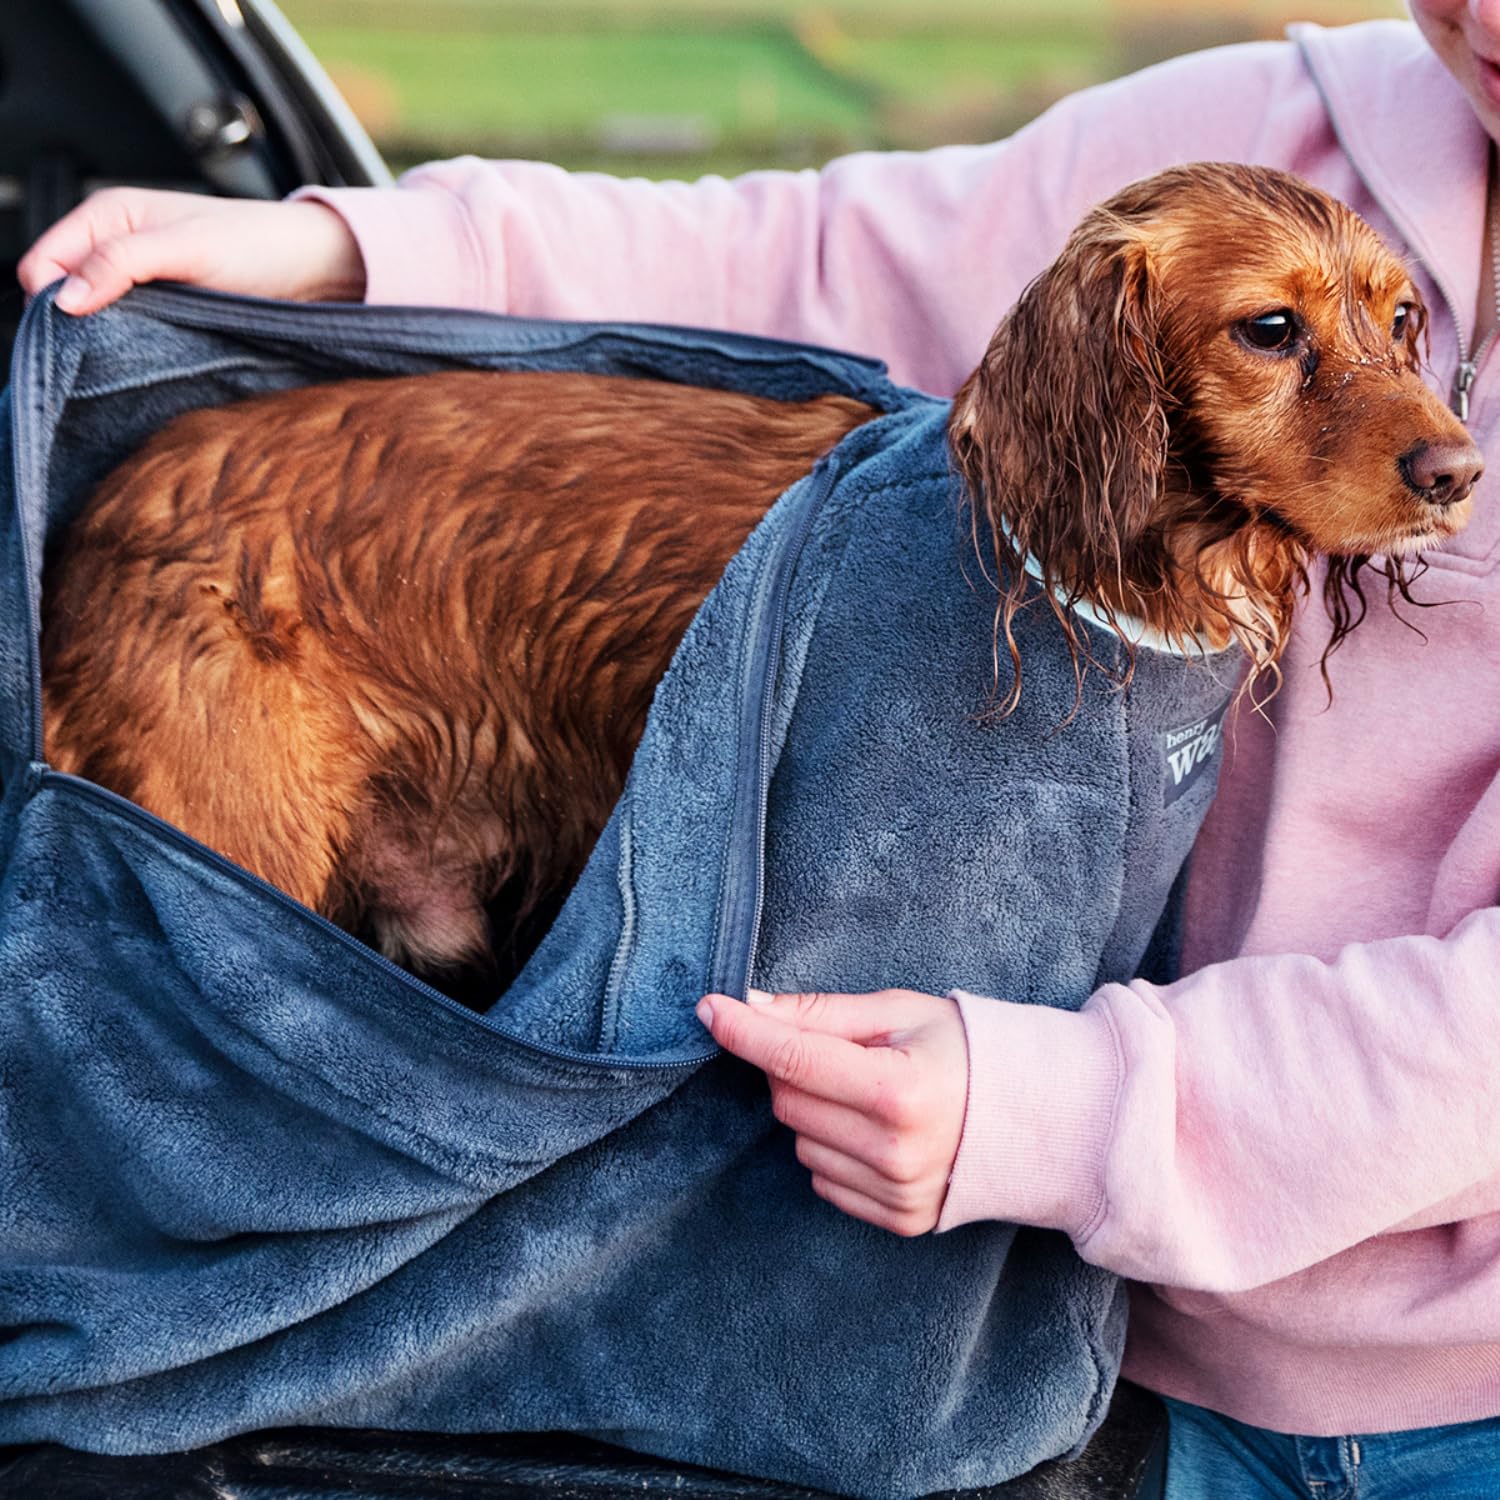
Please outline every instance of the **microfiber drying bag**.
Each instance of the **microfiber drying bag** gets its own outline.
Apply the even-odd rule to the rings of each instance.
[[[1221,710],[1234,666],[1142,649],[1127,692],[1091,674],[1074,717],[1074,673],[1046,608],[1017,619],[1027,675],[1019,712],[992,715],[994,592],[975,556],[943,441],[947,404],[892,384],[874,361],[794,345],[681,329],[535,322],[448,311],[278,305],[162,286],[80,320],[37,298],[24,319],[0,429],[0,998],[0,1445],[45,1441],[117,1454],[167,1452],[270,1426],[587,1433],[668,1458],[878,1498],[994,1483],[1080,1446],[1105,1413],[1124,1335],[1120,1285],[1052,1232],[988,1223],[908,1241],[841,1215],[813,1195],[756,1071],[715,1052],[693,1009],[708,990],[952,988],[1067,1008],[1143,965],[1213,788],[1214,764],[1182,783],[1171,736]],[[452,368],[586,371],[800,399],[836,392],[879,409],[769,511],[697,615],[659,690],[622,799],[561,913],[517,979],[485,1015],[464,1010],[230,862],[107,790],[47,768],[41,740],[38,639],[42,558],[100,478],[175,415],[276,388]],[[1088,623],[1104,660],[1119,643]]]

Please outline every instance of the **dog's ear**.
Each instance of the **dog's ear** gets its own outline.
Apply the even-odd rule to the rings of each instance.
[[[1049,581],[1070,592],[1091,589],[1117,572],[1124,549],[1141,533],[1156,504],[1167,459],[1171,398],[1164,366],[1157,272],[1148,238],[1139,226],[1097,209],[1079,228],[1056,263],[1028,287],[999,328],[976,372],[957,395],[950,423],[951,448],[979,518],[1002,543],[1000,561],[1029,552]]]
[[[1138,224],[1098,209],[1075,232],[1059,259],[1029,286],[1001,324],[979,366],[955,399],[948,433],[954,461],[967,486],[977,543],[988,534],[1002,596],[996,631],[1009,647],[1016,675],[1007,706],[1019,697],[1019,660],[1009,626],[1027,588],[1022,569],[1028,557],[1043,576],[1078,665],[1082,643],[1056,599],[1096,593],[1119,575],[1126,552],[1143,532],[1156,504],[1167,461],[1171,400],[1166,377],[1157,276],[1149,237]]]

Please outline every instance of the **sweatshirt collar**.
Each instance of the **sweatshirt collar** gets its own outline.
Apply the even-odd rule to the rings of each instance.
[[[1444,295],[1470,355],[1479,282],[1489,142],[1460,87],[1430,50],[1412,22],[1382,21],[1331,29],[1305,23],[1288,28],[1321,95],[1339,143],[1382,211]]]

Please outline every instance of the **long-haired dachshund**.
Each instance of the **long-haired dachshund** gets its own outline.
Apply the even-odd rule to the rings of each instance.
[[[44,590],[45,735],[50,762],[129,796],[430,978],[495,960],[532,912],[574,880],[617,799],[656,684],[697,607],[772,500],[873,410],[837,396],[793,404],[658,383],[570,374],[447,373],[327,384],[184,416],[105,480],[49,565]],[[1416,372],[1424,309],[1406,272],[1362,220],[1288,175],[1234,165],[1178,167],[1127,189],[1093,211],[1003,322],[953,408],[950,444],[998,578],[997,647],[1016,656],[1010,625],[1029,589],[1022,560],[1040,572],[1080,670],[1089,664],[1065,600],[1136,618],[1170,635],[1242,643],[1256,669],[1274,671],[1314,554],[1332,555],[1326,590],[1338,638],[1352,627],[1360,566],[1377,553],[1402,591],[1402,560],[1462,527],[1481,465],[1477,448]],[[511,930],[492,935],[485,910],[505,891]],[[1016,658],[1007,702],[1023,688]]]

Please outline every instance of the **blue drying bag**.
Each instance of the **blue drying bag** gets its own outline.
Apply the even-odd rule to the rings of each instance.
[[[706,990],[953,988],[1070,1008],[1141,967],[1212,790],[1216,764],[1183,777],[1182,731],[1214,717],[1230,690],[1232,658],[1192,661],[1144,648],[1128,692],[1090,676],[1073,720],[1074,677],[1046,609],[1021,612],[1026,691],[1016,716],[992,718],[994,594],[974,553],[944,449],[945,403],[892,385],[873,361],[769,341],[677,329],[548,323],[430,310],[292,306],[153,287],[81,321],[38,299],[23,321],[0,438],[0,776],[0,1444],[51,1441],[116,1454],[178,1450],[260,1427],[300,1424],[466,1433],[535,1430],[584,1432],[666,1457],[877,1498],[997,1482],[1080,1446],[1104,1414],[1122,1346],[1123,1300],[1115,1278],[1080,1261],[1063,1234],[992,1223],[906,1241],[841,1215],[814,1197],[757,1072],[714,1051],[693,1010]],[[114,794],[44,764],[37,666],[42,557],[99,479],[176,414],[274,388],[453,368],[588,371],[803,399],[834,391],[883,410],[776,503],[698,614],[658,692],[626,790],[583,875],[535,956],[487,1015],[467,1012],[243,870]],[[1106,659],[1119,642],[1086,624]]]

